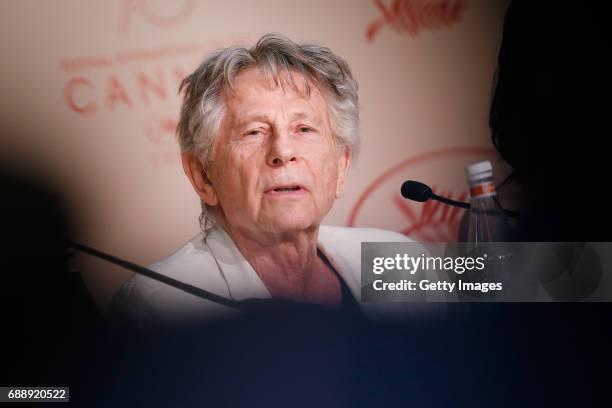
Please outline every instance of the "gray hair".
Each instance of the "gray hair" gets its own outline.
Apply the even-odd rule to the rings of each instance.
[[[181,151],[191,153],[200,159],[206,171],[214,160],[215,142],[224,114],[224,106],[221,95],[224,89],[233,90],[233,80],[241,72],[252,67],[260,67],[269,81],[282,88],[288,84],[298,90],[290,72],[298,72],[304,79],[304,88],[310,97],[310,84],[318,86],[327,102],[333,134],[336,141],[339,146],[350,151],[353,159],[357,157],[360,145],[359,126],[358,86],[346,61],[332,52],[329,48],[314,44],[297,44],[281,34],[266,34],[251,48],[231,47],[215,51],[207,56],[198,68],[181,82],[179,92],[184,94],[177,131]],[[202,203],[201,227],[206,230],[207,206]]]

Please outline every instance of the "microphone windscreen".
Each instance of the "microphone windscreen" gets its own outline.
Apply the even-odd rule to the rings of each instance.
[[[430,187],[422,183],[410,180],[403,183],[401,188],[401,192],[402,196],[408,199],[421,202],[425,202],[431,197],[432,191]]]

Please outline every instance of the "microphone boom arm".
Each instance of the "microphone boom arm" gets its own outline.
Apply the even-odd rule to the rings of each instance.
[[[72,242],[68,242],[69,246],[82,252],[107,261],[168,285],[198,297],[226,306],[238,309],[242,308],[241,302],[229,299],[204,290],[169,277],[141,266],[105,253],[78,243]]]

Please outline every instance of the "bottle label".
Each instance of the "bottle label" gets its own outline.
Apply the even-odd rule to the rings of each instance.
[[[472,198],[479,198],[483,197],[492,196],[496,194],[495,187],[494,183],[490,182],[485,182],[472,186],[470,189],[470,194]]]

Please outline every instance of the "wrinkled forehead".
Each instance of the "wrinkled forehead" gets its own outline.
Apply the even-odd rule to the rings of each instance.
[[[265,91],[279,90],[288,94],[296,94],[305,99],[310,99],[314,94],[324,99],[321,87],[315,79],[301,73],[296,70],[290,69],[273,70],[265,67],[255,66],[241,71],[233,77],[229,79],[227,85],[222,92],[227,100],[241,96],[249,91],[255,93]]]
[[[327,119],[327,101],[318,84],[312,79],[296,71],[284,70],[275,74],[260,67],[252,67],[242,71],[234,77],[223,91],[223,99],[230,112],[234,114],[241,114],[245,109],[249,110],[258,108],[260,99],[267,93],[274,92],[289,101],[303,102],[303,106],[313,110]]]

